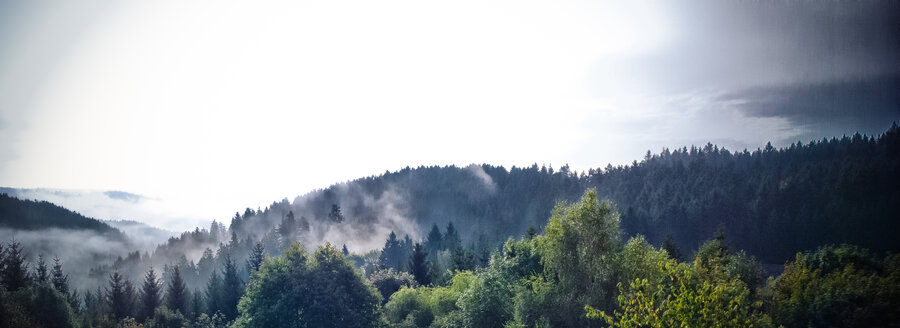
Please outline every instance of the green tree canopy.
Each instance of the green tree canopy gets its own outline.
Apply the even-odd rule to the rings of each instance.
[[[297,244],[293,244],[282,257],[271,258],[264,261],[258,273],[252,277],[248,285],[246,295],[242,298],[239,306],[241,315],[234,325],[240,327],[374,327],[379,324],[381,297],[376,289],[362,277],[334,246],[328,244],[318,248],[311,257]]]

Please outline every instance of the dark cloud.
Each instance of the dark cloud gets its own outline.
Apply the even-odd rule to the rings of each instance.
[[[786,117],[793,125],[807,127],[810,131],[827,132],[838,135],[855,132],[874,134],[882,132],[894,121],[900,121],[900,74],[888,77],[874,78],[858,80],[845,80],[815,83],[760,87],[730,93],[723,96],[720,100],[735,103],[746,115],[754,117]]]

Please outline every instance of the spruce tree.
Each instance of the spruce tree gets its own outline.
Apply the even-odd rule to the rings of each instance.
[[[161,303],[161,286],[153,268],[151,266],[147,272],[146,272],[144,281],[141,290],[141,302],[138,314],[138,319],[142,322],[148,318],[153,316],[155,310]]]
[[[236,268],[230,256],[226,256],[223,273],[223,287],[221,296],[222,298],[222,312],[229,321],[235,319],[238,313],[237,306],[243,293],[243,288],[242,283],[237,273]]]
[[[187,314],[187,287],[181,275],[179,266],[175,265],[173,269],[172,275],[169,282],[166,294],[166,304],[169,309],[174,312],[179,312],[182,314]]]
[[[47,267],[46,263],[43,257],[43,255],[39,255],[38,258],[37,265],[35,269],[34,276],[35,283],[39,285],[43,285],[49,281],[49,271]]]
[[[252,272],[258,271],[261,264],[265,259],[265,248],[261,242],[257,242],[254,247],[251,251],[248,261],[248,270],[252,275]]]
[[[434,262],[437,260],[438,252],[441,251],[443,246],[442,237],[440,230],[436,224],[433,225],[424,242],[425,252],[429,255],[428,260]]]
[[[211,316],[221,312],[221,305],[222,283],[221,279],[217,272],[213,271],[211,275],[206,287],[206,310],[208,315]]]
[[[59,257],[54,257],[54,264],[51,270],[51,281],[55,289],[61,293],[65,295],[69,295],[69,286],[68,275],[64,273]]]
[[[8,246],[2,261],[2,270],[0,270],[0,280],[7,290],[8,291],[15,291],[21,288],[28,286],[30,280],[28,272],[28,266],[25,262],[25,257],[18,242],[11,242]]]
[[[430,285],[429,264],[427,260],[428,253],[423,250],[421,243],[414,243],[413,251],[409,258],[409,272],[415,278],[416,282],[423,286]]]
[[[114,320],[118,321],[131,315],[133,307],[133,287],[130,282],[126,279],[116,270],[114,273],[109,276],[109,285],[105,294],[107,309]]]

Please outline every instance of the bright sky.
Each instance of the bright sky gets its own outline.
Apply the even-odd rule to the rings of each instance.
[[[747,45],[749,54],[737,54],[731,39],[743,33],[764,39],[774,34],[751,17],[720,35],[708,34],[718,9],[711,9],[699,20],[675,2],[641,1],[216,1],[40,2],[23,1],[0,4],[0,57],[0,186],[126,191],[165,200],[166,211],[189,219],[180,223],[159,223],[169,228],[186,229],[212,219],[226,219],[240,208],[261,206],[331,184],[409,166],[487,163],[498,165],[567,164],[579,170],[639,160],[647,150],[711,142],[735,149],[760,147],[770,140],[782,145],[810,135],[812,128],[786,116],[749,114],[739,106],[746,100],[725,96],[736,90],[799,82],[792,76],[806,76],[817,83],[839,76],[864,77],[886,71],[884,67],[807,75],[781,73],[779,65],[791,66],[793,51],[773,52],[765,42]],[[768,64],[749,59],[761,54],[779,60],[769,73],[754,73]],[[896,50],[888,45],[884,57],[893,58]],[[874,133],[890,125],[889,121],[871,128]],[[710,48],[690,48],[708,39]],[[836,124],[839,131],[855,128]]]

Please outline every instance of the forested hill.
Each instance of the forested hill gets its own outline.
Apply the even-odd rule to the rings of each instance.
[[[64,229],[87,230],[119,240],[125,240],[124,235],[117,229],[99,220],[86,217],[80,214],[54,204],[44,201],[36,201],[16,198],[0,192],[0,227],[19,230]]]
[[[273,247],[285,237],[298,239],[310,246],[326,240],[363,248],[379,247],[390,230],[419,240],[432,225],[444,226],[453,221],[466,243],[481,240],[497,241],[523,234],[529,227],[542,228],[554,206],[559,200],[574,201],[586,188],[597,188],[599,197],[613,200],[622,214],[622,223],[627,234],[643,233],[651,243],[660,244],[669,234],[681,249],[690,252],[721,229],[733,247],[746,250],[769,263],[782,263],[798,251],[809,250],[823,244],[848,242],[877,250],[900,250],[895,234],[899,231],[900,189],[897,185],[900,150],[898,129],[895,125],[879,137],[856,135],[795,144],[778,150],[768,145],[762,150],[734,152],[709,144],[701,148],[689,147],[647,155],[642,161],[626,166],[604,168],[577,173],[564,166],[556,170],[546,167],[506,168],[487,165],[462,167],[429,167],[409,168],[339,184],[298,197],[291,202],[284,200],[261,210],[249,209],[233,217],[230,228],[240,238],[261,238]]]

